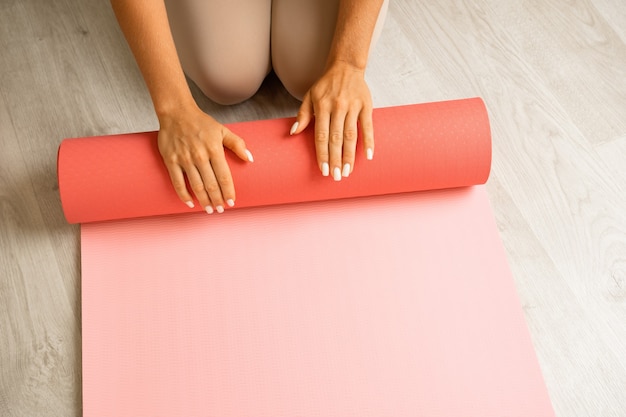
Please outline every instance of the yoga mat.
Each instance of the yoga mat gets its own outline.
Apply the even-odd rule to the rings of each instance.
[[[452,416],[554,416],[484,187],[490,164],[489,126],[485,107],[479,98],[375,110],[376,148],[374,162],[359,157],[353,174],[339,183],[319,175],[309,132],[300,137],[287,137],[291,121],[285,119],[234,124],[229,127],[244,137],[256,158],[253,164],[233,164],[239,207],[220,215],[191,212],[173,195],[155,146],[155,133],[65,140],[59,151],[59,186],[68,221],[93,222],[81,225],[83,362],[83,408],[85,416]]]
[[[373,116],[377,143],[374,160],[366,161],[362,150],[358,146],[355,169],[349,178],[333,185],[330,178],[321,176],[316,162],[312,128],[295,137],[288,136],[293,119],[282,119],[231,124],[227,127],[244,138],[255,159],[254,163],[244,162],[227,152],[236,188],[238,208],[324,200],[466,186],[484,183],[490,174],[491,146],[488,117],[481,99],[462,100],[376,109]],[[178,200],[158,152],[156,132],[63,140],[59,150],[58,168],[60,194],[67,221],[75,223],[190,212],[189,208]],[[195,211],[204,211],[198,205]]]

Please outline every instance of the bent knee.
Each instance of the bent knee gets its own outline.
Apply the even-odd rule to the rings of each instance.
[[[289,56],[282,55],[278,53],[274,55],[273,66],[276,74],[287,91],[298,100],[302,100],[304,96],[318,79],[321,77],[324,71],[324,63],[309,58],[311,57],[298,57],[296,60]]]
[[[215,102],[222,105],[230,105],[240,103],[250,98],[257,92],[266,76],[266,71],[238,69],[236,72],[225,70],[218,71],[208,68],[206,68],[193,74],[188,74],[201,91],[210,99]]]
[[[313,81],[307,80],[300,80],[292,78],[285,78],[280,80],[289,94],[298,100],[302,101],[304,96],[313,84]]]
[[[303,97],[317,80],[319,78],[320,74],[289,72],[281,74],[280,75],[277,70],[277,75],[281,81],[281,82],[290,95],[291,95],[302,102]]]

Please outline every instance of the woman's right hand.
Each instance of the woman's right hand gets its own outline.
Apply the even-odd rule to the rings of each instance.
[[[224,147],[228,148],[244,161],[253,162],[252,155],[247,149],[244,141],[195,105],[188,108],[182,108],[170,113],[159,115],[160,129],[158,135],[158,147],[168,171],[175,190],[181,200],[191,208],[194,207],[193,198],[186,186],[185,177],[187,177],[191,191],[197,200],[208,213],[223,212],[225,207],[232,207],[235,203],[235,190],[230,170],[225,157]]]

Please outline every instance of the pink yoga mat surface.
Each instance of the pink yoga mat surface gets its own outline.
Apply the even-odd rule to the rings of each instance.
[[[68,221],[85,222],[81,227],[82,265],[83,407],[85,416],[274,416],[422,416],[499,417],[554,416],[484,187],[490,169],[491,145],[486,109],[479,98],[375,110],[376,150],[374,162],[359,158],[352,176],[336,184],[317,170],[310,131],[299,137],[287,137],[292,118],[236,124],[229,127],[245,138],[256,159],[252,164],[232,162],[238,196],[237,207],[220,215],[192,212],[172,193],[152,133],[65,140],[59,151],[60,192]]]

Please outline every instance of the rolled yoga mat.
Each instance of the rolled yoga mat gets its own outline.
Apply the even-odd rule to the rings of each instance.
[[[549,417],[554,416],[484,186],[490,170],[491,144],[487,112],[480,98],[379,109],[374,112],[376,147],[374,161],[366,161],[360,148],[353,174],[339,182],[321,176],[316,164],[311,131],[289,138],[290,119],[238,123],[228,126],[245,139],[256,160],[248,164],[229,157],[237,191],[236,207],[221,214],[192,213],[174,194],[156,147],[156,133],[64,140],[59,149],[59,189],[68,222],[81,222],[83,409],[84,417],[135,416],[365,416]]]
[[[487,112],[481,99],[471,99],[376,109],[373,114],[377,147],[373,161],[366,161],[362,149],[358,147],[354,171],[349,178],[337,183],[321,176],[316,162],[312,127],[298,136],[288,136],[293,119],[281,119],[238,123],[227,126],[234,132],[244,138],[255,159],[255,163],[246,163],[227,152],[237,194],[236,208],[326,200],[467,186],[484,183],[488,178],[491,159],[491,142]],[[156,132],[73,139],[64,140],[59,149],[58,168],[60,194],[67,221],[76,223],[190,212],[175,194],[157,149]]]

